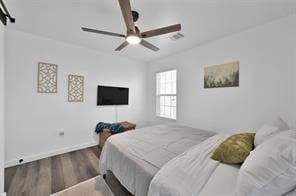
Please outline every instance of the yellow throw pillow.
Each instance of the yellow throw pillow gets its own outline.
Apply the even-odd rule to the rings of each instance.
[[[254,141],[255,133],[242,133],[238,134],[235,134],[228,138],[216,148],[211,158],[218,161],[225,163],[232,164],[238,164],[243,163],[253,149],[254,147]]]

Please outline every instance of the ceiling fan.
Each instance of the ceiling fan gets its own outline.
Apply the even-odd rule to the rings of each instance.
[[[130,44],[133,45],[140,44],[145,47],[154,51],[158,51],[160,49],[147,41],[143,39],[157,36],[173,32],[180,31],[181,29],[181,24],[178,24],[165,27],[152,30],[144,32],[140,32],[139,28],[133,24],[138,20],[139,16],[138,12],[134,11],[131,10],[130,0],[118,0],[121,8],[122,13],[125,23],[127,30],[127,31],[126,35],[110,32],[103,31],[89,28],[82,27],[82,30],[88,32],[101,34],[125,38],[125,40],[119,47],[114,50],[116,51],[120,51],[124,48]]]

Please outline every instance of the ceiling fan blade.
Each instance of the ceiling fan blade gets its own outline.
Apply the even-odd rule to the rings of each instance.
[[[152,37],[161,35],[173,32],[180,31],[181,29],[181,24],[175,24],[177,25],[173,25],[166,27],[161,28],[148,31],[140,33],[142,34],[140,35],[144,38]]]
[[[129,0],[118,0],[121,8],[122,14],[124,18],[124,19],[127,29],[128,32],[136,32],[134,23],[132,13],[130,2]]]
[[[127,46],[128,46],[128,42],[126,41],[122,43],[119,47],[114,50],[116,51],[120,51]]]
[[[145,47],[154,51],[156,51],[161,50],[159,48],[146,41],[142,39],[142,42],[141,40],[140,44]]]
[[[112,36],[121,37],[125,37],[125,35],[121,34],[115,33],[104,31],[93,29],[82,27],[81,29],[86,32],[96,33],[101,34]]]

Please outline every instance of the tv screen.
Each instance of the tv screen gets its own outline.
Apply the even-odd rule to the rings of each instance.
[[[128,105],[129,97],[129,90],[128,88],[116,87],[102,86],[98,86],[97,95],[97,105]]]

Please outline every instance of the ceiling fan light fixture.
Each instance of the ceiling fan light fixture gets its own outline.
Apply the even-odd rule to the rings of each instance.
[[[135,35],[129,35],[126,39],[127,42],[132,45],[136,45],[140,43],[141,42],[141,38]]]
[[[126,34],[123,34],[105,31],[94,29],[82,27],[82,30],[86,32],[95,33],[103,35],[108,35],[110,36],[123,38],[126,40],[114,50],[116,51],[120,51],[129,45],[135,45],[139,44],[155,52],[160,50],[160,49],[144,39],[162,35],[179,31],[181,30],[181,24],[177,24],[164,27],[150,30],[149,31],[141,32],[140,30],[135,24],[139,17],[139,13],[135,11],[132,11],[130,3],[130,0],[118,0],[121,10],[123,18],[125,23],[126,29]],[[1,3],[2,0],[0,0]]]

